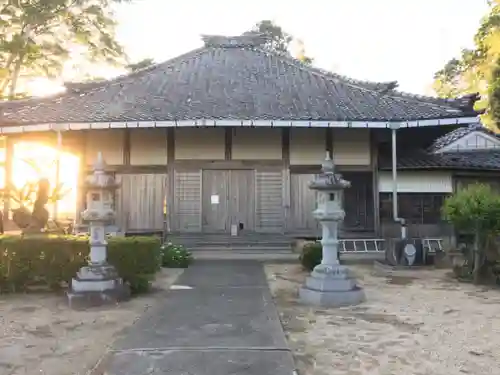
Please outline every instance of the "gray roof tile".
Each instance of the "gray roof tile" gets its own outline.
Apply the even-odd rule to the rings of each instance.
[[[404,154],[398,156],[397,164],[398,170],[423,170],[436,169],[459,170],[471,170],[494,171],[500,171],[500,150],[479,150],[477,151],[466,151],[438,154],[428,153],[424,151],[417,151]],[[381,156],[379,162],[379,168],[382,170],[392,170],[391,158],[387,156],[383,157]]]
[[[111,80],[87,84],[71,85],[66,93],[48,98],[25,100],[0,104],[0,125],[43,123],[188,120],[205,119],[348,121],[402,121],[460,117],[477,115],[472,109],[470,97],[456,101],[404,94],[394,90],[394,83],[381,84],[358,81],[305,65],[290,57],[270,52],[255,44],[255,39],[248,35],[237,37],[205,37],[205,46],[158,65]]]
[[[431,152],[437,151],[468,135],[469,134],[478,131],[492,136],[497,137],[496,133],[483,126],[480,124],[471,124],[471,125],[463,127],[458,128],[436,139],[430,147],[429,150]]]

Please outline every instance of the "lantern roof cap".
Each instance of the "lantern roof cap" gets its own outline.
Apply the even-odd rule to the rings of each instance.
[[[339,191],[344,189],[350,187],[350,182],[343,179],[341,174],[335,172],[335,165],[333,160],[329,152],[327,151],[325,159],[322,164],[322,168],[321,172],[314,180],[309,183],[309,188],[313,190],[328,191]]]

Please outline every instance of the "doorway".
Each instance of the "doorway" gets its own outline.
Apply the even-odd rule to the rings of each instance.
[[[202,175],[202,230],[206,233],[231,233],[232,228],[237,230],[237,232],[248,231],[253,231],[255,227],[255,205],[254,170],[203,170]]]

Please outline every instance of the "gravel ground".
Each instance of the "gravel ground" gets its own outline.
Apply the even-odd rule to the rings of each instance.
[[[162,292],[172,284],[183,271],[176,269],[165,269],[159,273],[155,282],[155,291],[115,306],[84,311],[73,311],[68,308],[65,297],[52,294],[36,294],[0,296],[0,375],[85,375],[98,362],[114,339],[123,329],[132,324],[146,310],[153,305]]]
[[[351,266],[366,292],[367,302],[355,307],[324,309],[306,307],[297,303],[297,291],[307,275],[298,265],[267,265],[266,270],[271,290],[275,298],[290,345],[293,349],[299,375],[401,375],[461,375],[465,374],[484,375],[500,373],[500,291],[456,282],[448,276],[446,270],[430,270],[420,271],[408,277],[379,277],[372,275],[372,266]]]

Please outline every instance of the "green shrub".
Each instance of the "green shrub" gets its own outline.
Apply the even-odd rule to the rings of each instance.
[[[136,236],[138,237],[111,237],[108,241],[108,262],[115,266],[120,276],[124,281],[128,282],[133,293],[140,293],[149,290],[150,285],[155,275],[161,268],[161,255],[160,246],[161,242],[159,237]]]
[[[314,242],[304,246],[302,253],[300,256],[300,261],[303,267],[308,270],[312,271],[316,265],[320,264],[322,260],[322,246],[320,242]]]
[[[12,292],[25,291],[35,285],[45,287],[54,290],[62,287],[73,278],[78,270],[88,262],[89,250],[88,238],[64,235],[31,235],[27,236],[0,236],[0,292]],[[161,263],[160,242],[158,238],[146,237],[113,237],[108,240],[108,261],[117,268],[119,274],[125,282],[129,284],[133,293],[139,293],[147,290],[154,275],[159,270]]]
[[[162,266],[169,268],[187,268],[192,261],[192,255],[185,247],[181,245],[177,245],[170,243],[162,245]]]

